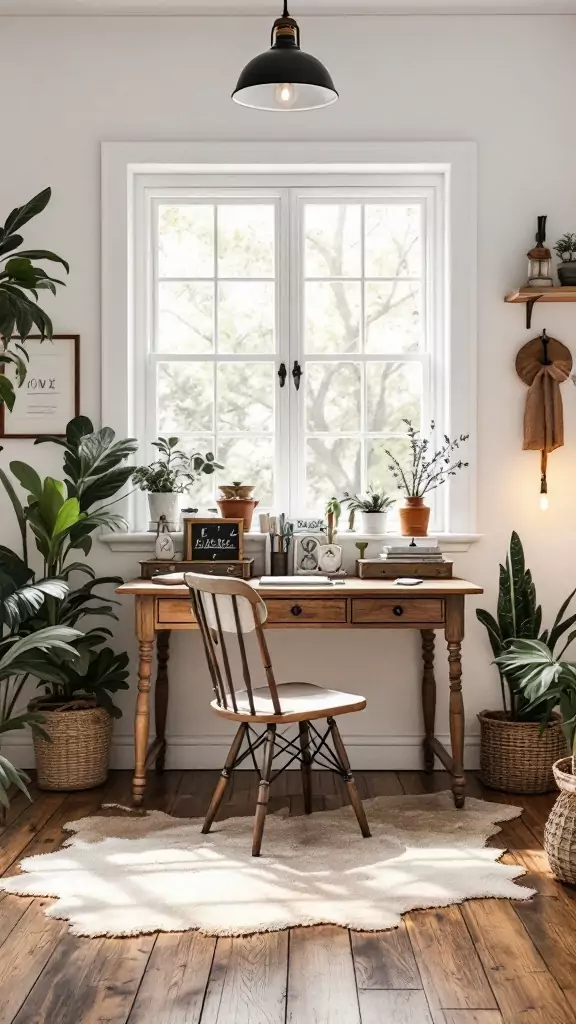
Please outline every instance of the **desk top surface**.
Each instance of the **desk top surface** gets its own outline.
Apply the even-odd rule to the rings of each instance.
[[[341,583],[326,585],[299,584],[299,577],[295,575],[293,585],[276,587],[272,586],[258,586],[258,578],[246,581],[257,590],[264,600],[268,597],[278,598],[331,597],[394,596],[429,597],[433,596],[440,597],[481,594],[484,589],[473,583],[459,578],[434,580],[426,580],[415,586],[398,585],[393,581],[362,579],[347,576]],[[152,580],[135,579],[121,585],[116,592],[121,595],[132,595],[142,597],[167,597],[175,599],[188,597],[188,588],[184,585],[172,585],[156,583]]]

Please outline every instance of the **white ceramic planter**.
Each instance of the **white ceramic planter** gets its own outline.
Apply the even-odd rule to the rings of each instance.
[[[160,516],[164,515],[167,521],[169,531],[174,532],[179,531],[180,515],[180,508],[181,494],[178,492],[172,492],[156,493],[148,492],[148,499],[150,519],[149,531],[156,531]]]
[[[342,546],[335,544],[325,544],[319,546],[319,568],[326,573],[335,572],[340,569],[342,562]]]
[[[369,535],[377,535],[386,533],[388,512],[365,512],[361,511],[359,514],[359,532]]]

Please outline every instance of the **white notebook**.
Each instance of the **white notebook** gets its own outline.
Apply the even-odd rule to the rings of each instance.
[[[260,586],[288,587],[301,586],[306,586],[333,585],[333,581],[330,577],[322,575],[314,576],[262,576],[259,581]]]

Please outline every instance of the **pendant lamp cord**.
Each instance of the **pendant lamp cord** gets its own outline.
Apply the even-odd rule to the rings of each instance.
[[[288,6],[288,0],[284,0],[284,4],[283,17],[285,18],[289,17]]]

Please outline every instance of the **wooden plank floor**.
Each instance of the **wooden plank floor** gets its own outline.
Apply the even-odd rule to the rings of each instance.
[[[66,923],[44,917],[44,908],[50,901],[0,895],[0,1024],[374,1024],[576,1024],[576,894],[552,879],[542,847],[543,827],[554,796],[521,798],[483,791],[475,776],[469,780],[471,794],[524,806],[523,819],[505,824],[493,845],[507,848],[506,861],[527,867],[529,880],[540,892],[530,903],[476,899],[456,907],[408,913],[399,929],[380,933],[351,933],[333,926],[294,929],[288,932],[216,940],[193,932],[112,939],[81,939],[69,935]],[[102,790],[68,795],[33,792],[33,805],[17,796],[0,839],[0,872],[13,873],[21,856],[57,849],[63,838],[62,823],[94,812],[102,802],[127,802],[130,789],[129,773],[115,772]],[[151,778],[146,804],[184,817],[203,814],[217,774],[212,772],[168,772]],[[447,776],[440,771],[429,778],[418,772],[357,773],[363,797],[447,788]],[[230,790],[222,816],[252,814],[257,784],[252,772],[239,772]],[[271,808],[288,805],[292,814],[302,813],[299,772],[282,775],[271,797]],[[335,807],[347,798],[330,772],[314,772],[315,808]],[[250,843],[250,822],[246,822],[246,842]]]

